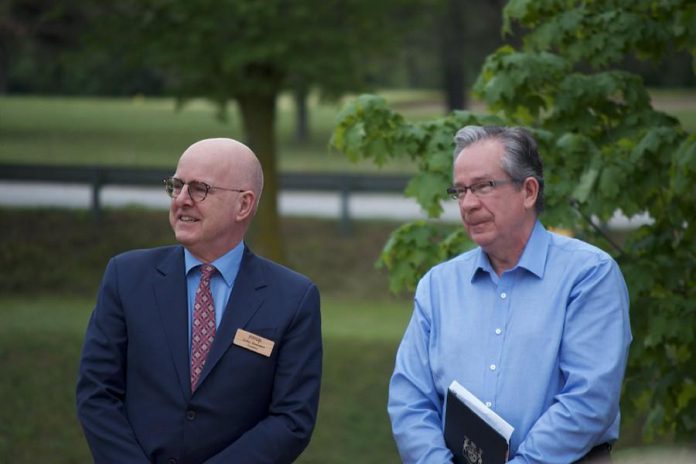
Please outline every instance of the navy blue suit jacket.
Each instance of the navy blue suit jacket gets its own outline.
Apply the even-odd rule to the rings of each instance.
[[[316,418],[320,384],[322,349],[318,290],[309,279],[277,264],[256,256],[247,249],[197,389],[192,395],[189,378],[188,315],[183,247],[173,246],[127,252],[112,259],[107,266],[96,305],[89,322],[82,352],[77,389],[78,415],[96,463],[288,463],[294,461],[309,442]],[[240,328],[275,342],[270,358],[233,344],[235,333]]]

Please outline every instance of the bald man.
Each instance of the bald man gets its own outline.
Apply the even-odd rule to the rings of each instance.
[[[319,292],[314,284],[304,276],[253,254],[243,242],[263,190],[263,175],[259,161],[248,147],[231,139],[208,139],[195,143],[181,155],[175,174],[163,182],[171,199],[169,220],[179,245],[126,252],[109,260],[84,340],[77,387],[77,412],[95,463],[293,463],[308,444],[316,418],[320,385],[322,353]]]

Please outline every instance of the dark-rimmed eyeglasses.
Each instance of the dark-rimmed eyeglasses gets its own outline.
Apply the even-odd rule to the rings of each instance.
[[[461,200],[465,198],[467,191],[469,191],[478,197],[483,197],[493,192],[496,187],[507,184],[520,183],[521,181],[514,179],[508,179],[504,180],[491,180],[474,183],[468,186],[464,185],[448,187],[447,194],[451,196],[452,199]]]
[[[197,202],[204,201],[210,191],[219,190],[239,192],[244,192],[247,190],[218,187],[210,185],[203,182],[197,181],[184,182],[184,181],[175,177],[163,179],[166,193],[172,198],[177,198],[183,189],[184,185],[188,185],[188,192],[190,199]]]

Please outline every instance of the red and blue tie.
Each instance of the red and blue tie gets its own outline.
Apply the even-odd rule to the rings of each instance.
[[[210,280],[213,273],[216,272],[216,268],[209,264],[204,264],[200,266],[201,274],[200,283],[195,295],[192,326],[191,343],[191,363],[190,374],[191,388],[192,392],[196,390],[197,385],[215,336],[216,330],[216,324],[215,309],[210,286]]]

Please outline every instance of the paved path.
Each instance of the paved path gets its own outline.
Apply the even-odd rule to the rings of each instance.
[[[28,207],[39,206],[47,207],[89,208],[91,201],[91,187],[80,184],[55,184],[40,182],[12,181],[0,181],[0,205]],[[402,221],[428,218],[416,202],[399,194],[352,193],[349,202],[349,215],[351,219],[386,219]],[[342,212],[339,193],[315,192],[281,192],[279,199],[280,215],[328,218],[339,218]],[[101,189],[101,202],[104,207],[119,207],[134,205],[157,209],[168,209],[169,199],[161,188],[106,186]],[[627,229],[647,223],[649,219],[644,215],[629,220],[621,214],[617,214],[609,221],[609,227],[616,229]],[[444,203],[444,212],[440,219],[449,222],[459,222],[460,218],[456,201]]]

